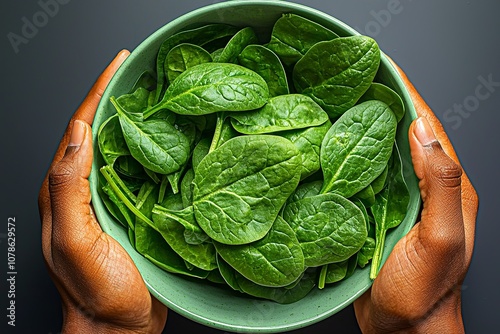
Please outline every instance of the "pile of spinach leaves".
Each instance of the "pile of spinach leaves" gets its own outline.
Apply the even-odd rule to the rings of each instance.
[[[410,196],[403,178],[401,161],[395,141],[397,126],[405,111],[401,97],[387,86],[374,82],[380,63],[380,49],[373,39],[363,36],[341,37],[323,26],[295,14],[285,14],[275,23],[269,40],[262,44],[251,27],[240,28],[223,24],[211,24],[177,33],[165,40],[158,52],[156,73],[144,72],[128,94],[110,99],[117,112],[101,125],[98,134],[99,149],[105,163],[101,170],[100,185],[101,197],[110,213],[128,230],[131,243],[138,252],[166,271],[227,285],[236,291],[282,303],[291,303],[304,297],[316,286],[321,288],[349,277],[357,267],[364,267],[373,259],[371,277],[375,277],[379,269],[386,232],[404,220]]]

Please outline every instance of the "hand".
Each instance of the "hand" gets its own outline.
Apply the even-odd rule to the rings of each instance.
[[[43,254],[50,274],[61,296],[64,316],[63,332],[74,333],[106,333],[119,332],[150,333],[161,332],[166,322],[167,309],[149,293],[141,276],[128,254],[116,241],[102,231],[93,213],[88,178],[91,170],[92,158],[92,145],[91,126],[97,106],[108,83],[129,52],[125,50],[121,51],[99,78],[86,98],[73,116],[65,133],[41,188],[39,196],[39,207],[42,224],[42,244]]]
[[[416,174],[420,181],[420,188],[423,205],[421,219],[407,235],[399,241],[383,266],[371,289],[354,303],[357,320],[363,333],[464,333],[461,311],[461,286],[469,266],[473,250],[475,225],[478,206],[478,197],[469,179],[461,167],[456,154],[441,124],[432,111],[415,89],[401,69],[394,64],[400,73],[410,93],[419,118],[413,122],[409,130],[409,136],[412,158]]]

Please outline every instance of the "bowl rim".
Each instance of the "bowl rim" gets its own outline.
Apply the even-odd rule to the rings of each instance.
[[[351,36],[362,35],[353,28],[335,17],[326,13],[308,6],[287,1],[271,0],[239,0],[216,3],[204,6],[184,14],[169,22],[155,31],[140,43],[132,52],[115,74],[108,85],[99,104],[96,114],[96,118],[100,109],[108,102],[106,98],[110,89],[121,80],[124,74],[140,52],[154,41],[160,39],[164,40],[167,32],[187,21],[195,19],[213,11],[222,10],[233,7],[246,6],[278,6],[283,7],[283,11],[291,12],[306,13],[309,18],[314,17],[316,21],[327,22],[339,29],[339,35]],[[145,282],[151,294],[174,311],[189,319],[207,326],[219,329],[240,332],[252,332],[271,333],[292,330],[311,325],[327,318],[345,308],[370,288],[371,283],[355,293],[334,308],[299,321],[285,321],[280,325],[262,326],[249,326],[230,324],[193,312],[189,309],[162,295],[149,280],[145,278]],[[381,67],[384,66],[389,73],[388,76],[392,78],[392,84],[396,86],[405,104],[407,113],[412,121],[417,115],[410,96],[399,73],[385,54],[381,50]],[[97,161],[98,150],[94,150],[94,159],[90,178],[93,203],[97,199],[101,201],[97,189],[99,168]],[[412,223],[406,225],[398,230],[401,236],[406,235],[413,226],[416,220],[418,212],[409,210],[405,220],[409,219]],[[106,220],[101,218],[100,209],[96,211],[96,215],[104,232],[113,235],[113,228]],[[406,169],[411,171],[404,178],[415,178],[412,167],[407,165],[412,162],[403,161]],[[93,131],[93,141],[97,143],[98,124],[94,122]],[[421,200],[419,195],[417,198],[412,198],[413,207],[420,207]],[[388,255],[384,254],[383,263]],[[408,134],[402,134],[405,139]]]

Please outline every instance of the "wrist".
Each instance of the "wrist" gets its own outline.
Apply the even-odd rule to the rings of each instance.
[[[451,333],[460,334],[465,333],[463,323],[461,309],[461,299],[459,295],[457,296],[452,296],[442,301],[431,310],[430,310],[428,314],[410,326],[410,331],[406,333],[413,333],[417,334],[424,333]]]
[[[114,333],[127,334],[138,334],[155,333],[155,331],[147,325],[137,325],[133,327],[129,326],[125,326],[100,319],[91,311],[76,309],[72,309],[64,312],[64,316],[62,330],[62,334],[69,333],[81,333],[110,334]]]
[[[381,315],[375,310],[370,311],[369,325],[361,326],[363,334],[380,334],[384,333],[399,334],[403,334],[449,333],[460,334],[465,333],[462,319],[460,291],[454,291],[434,305],[429,307],[425,313],[419,314],[408,315],[404,317],[395,316]]]

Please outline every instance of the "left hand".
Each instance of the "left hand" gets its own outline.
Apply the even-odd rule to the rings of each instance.
[[[90,174],[93,154],[92,146],[91,125],[99,102],[104,91],[111,78],[130,53],[125,50],[120,52],[99,78],[84,101],[73,116],[63,137],[40,191],[39,198],[39,209],[42,222],[42,250],[50,274],[61,296],[64,316],[63,333],[98,333],[103,332],[161,333],[166,321],[167,309],[150,294],[138,270],[129,256],[119,243],[102,231],[92,209],[88,178]]]

